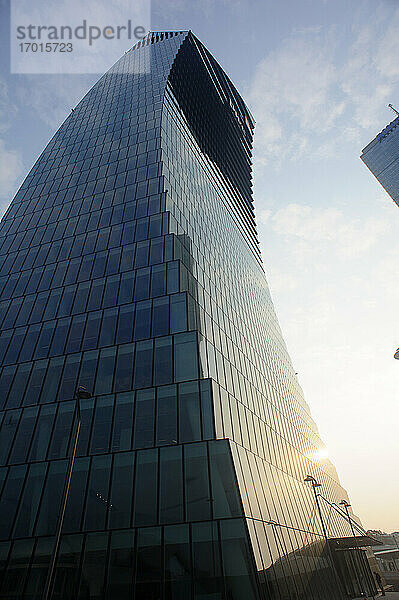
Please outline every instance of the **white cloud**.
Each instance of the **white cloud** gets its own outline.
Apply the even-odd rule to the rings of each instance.
[[[345,141],[357,146],[366,127],[376,133],[376,123],[381,122],[381,129],[389,118],[386,106],[399,92],[399,65],[397,59],[399,52],[399,9],[382,11],[374,16],[373,25],[358,24],[353,27],[349,44],[337,46],[339,36],[335,28],[317,27],[303,32],[295,28],[291,36],[285,39],[258,64],[247,94],[249,104],[257,122],[255,141],[255,153],[260,167],[270,161],[278,166],[285,157],[296,161],[305,155],[314,158],[324,158],[334,155]]]
[[[18,151],[7,149],[3,140],[0,139],[0,197],[5,196],[14,192],[15,192],[16,185],[22,175],[23,167],[21,156]],[[0,212],[2,213],[5,207],[9,202],[9,197],[2,206],[0,203]]]
[[[23,106],[28,106],[36,111],[39,118],[53,130],[57,129],[66,117],[70,114],[71,110],[86,93],[98,78],[98,76],[46,75],[35,76],[25,75],[21,81],[16,92],[19,102]]]
[[[274,213],[271,219],[274,231],[279,234],[288,237],[293,236],[311,244],[318,244],[324,247],[329,244],[333,247],[335,253],[345,258],[355,258],[370,250],[380,237],[390,229],[390,220],[386,217],[351,220],[340,210],[333,208],[322,208],[292,203]]]
[[[19,181],[23,171],[22,158],[20,152],[11,148],[7,147],[5,141],[0,137],[0,216],[10,201],[9,195],[15,191],[16,186]],[[10,101],[7,84],[4,80],[0,79],[0,132],[4,134],[9,129],[11,122],[17,111],[15,104]],[[1,200],[4,196],[4,201]]]

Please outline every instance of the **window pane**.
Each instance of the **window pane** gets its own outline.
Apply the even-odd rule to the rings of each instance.
[[[220,556],[219,549],[218,530],[216,522],[208,523],[193,523],[192,528],[193,562],[194,580],[195,589],[194,596],[195,600],[204,600],[209,597],[219,600],[224,599],[223,584],[221,574]]]
[[[191,561],[188,525],[176,525],[165,527],[165,593],[165,597],[169,600],[181,600],[192,598],[190,581],[191,575]]]
[[[132,442],[132,429],[134,406],[134,392],[128,392],[117,394],[111,447],[111,451],[128,450],[131,448]]]
[[[187,314],[186,293],[182,293],[170,296],[170,309],[171,329],[171,333],[175,333],[187,330]]]
[[[64,490],[67,465],[67,461],[55,461],[50,464],[47,479],[40,507],[40,511],[36,528],[36,535],[54,535],[58,519],[61,502]]]
[[[198,362],[197,341],[195,333],[184,333],[182,334],[178,334],[174,336],[174,347],[175,369],[175,382],[199,378],[198,377]]]
[[[180,429],[179,433],[181,442],[201,440],[200,408],[198,382],[186,383],[178,385],[179,391],[179,413]]]
[[[97,373],[96,385],[95,390],[95,394],[103,394],[111,392],[113,383],[114,369],[116,353],[116,347],[111,348],[106,348],[101,351]]]
[[[185,481],[187,520],[205,520],[211,518],[210,509],[210,499],[208,464],[206,444],[189,444],[184,446],[185,466]]]
[[[153,340],[149,340],[136,343],[136,352],[134,366],[134,374],[133,387],[136,388],[147,387],[152,385],[153,350],[153,349]]]
[[[109,556],[108,573],[107,583],[105,596],[106,600],[131,600],[133,597],[133,582],[135,555],[134,550],[134,531],[112,532]]]
[[[57,408],[56,404],[49,406],[42,406],[39,417],[36,429],[34,434],[30,451],[29,460],[44,460],[46,457],[54,420]]]
[[[93,457],[87,496],[85,516],[84,529],[88,530],[93,529],[104,529],[106,516],[109,509],[109,482],[111,462],[112,455],[107,455],[103,456],[97,456]]]
[[[114,404],[114,396],[107,396],[97,399],[93,427],[90,450],[90,453],[94,453],[107,452],[109,448],[110,435],[111,429]]]
[[[134,464],[135,453],[130,452],[128,453],[115,454],[114,458],[112,482],[111,488],[109,510],[109,521],[108,526],[111,528],[124,528],[130,526],[131,514],[131,504],[133,492],[133,486]]]
[[[157,389],[157,395],[156,442],[157,445],[168,445],[172,443],[177,443],[177,389],[175,385],[164,386]]]
[[[88,475],[90,463],[90,459],[86,457],[78,458],[74,462],[70,486],[64,519],[63,527],[62,531],[67,533],[80,530],[82,517],[82,509],[84,502]]]
[[[102,597],[106,564],[105,563],[107,554],[108,534],[100,533],[94,533],[87,536],[81,574],[79,592],[77,598],[79,600],[100,600]]]
[[[77,594],[77,588],[81,554],[83,535],[71,535],[69,536],[63,536],[61,540],[57,562],[55,573],[54,584],[53,599],[60,598],[64,600],[76,600]]]
[[[116,366],[114,387],[115,391],[130,390],[132,387],[133,365],[134,361],[134,352],[135,344],[124,344],[126,345],[119,346]]]
[[[38,407],[25,408],[21,419],[16,437],[15,436],[13,447],[9,458],[9,462],[12,463],[24,462],[29,448],[38,413]]]
[[[59,404],[59,407],[54,430],[51,443],[48,457],[51,459],[64,457],[66,455],[70,438],[72,434],[72,427],[74,416],[75,406],[75,402],[64,402]]]
[[[172,337],[171,336],[164,338],[155,338],[154,363],[154,385],[159,385],[171,383],[173,379],[172,347]]]
[[[153,524],[157,522],[157,492],[158,470],[158,450],[152,449],[137,452],[136,469],[136,476],[134,502],[134,526],[141,526]]]
[[[138,530],[137,543],[136,592],[136,598],[142,598],[148,600],[158,600],[161,596],[162,565],[161,538],[161,528],[144,528]]]
[[[182,446],[169,446],[160,448],[160,522],[165,523],[179,521],[183,520],[183,493],[182,470]]]
[[[43,484],[46,473],[47,463],[31,464],[27,478],[13,532],[13,536],[18,537],[28,537],[32,536],[38,507],[43,487]]]
[[[209,449],[211,476],[211,483],[214,514],[214,518],[220,518],[240,515],[242,512],[238,494],[238,488],[229,447],[228,442],[220,441],[209,442]]]
[[[7,539],[9,536],[11,531],[16,510],[18,506],[20,496],[27,468],[26,464],[10,468],[3,490],[0,503],[0,539]]]

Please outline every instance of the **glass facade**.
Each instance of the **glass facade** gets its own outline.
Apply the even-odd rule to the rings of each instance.
[[[373,139],[362,151],[361,159],[377,179],[398,206],[399,206],[399,115]]]
[[[92,88],[58,130],[29,173],[0,224],[0,598],[41,599],[54,547],[77,417],[75,389],[82,384],[93,396],[80,401],[81,425],[56,563],[52,598],[62,600],[262,600],[339,600],[345,593],[317,514],[313,490],[303,479],[310,474],[322,483],[321,509],[329,537],[350,536],[349,524],[333,507],[347,496],[330,461],[322,457],[322,444],[290,362],[268,290],[257,239],[251,184],[251,151],[254,122],[240,95],[216,61],[191,32],[151,33],[124,55]]]

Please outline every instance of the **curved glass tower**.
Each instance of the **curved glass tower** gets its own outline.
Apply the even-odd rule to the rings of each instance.
[[[334,538],[351,535],[350,525],[336,505],[347,496],[331,463],[323,455],[323,447],[288,356],[269,293],[257,240],[251,184],[251,151],[254,122],[240,95],[216,61],[191,32],[151,33],[124,55],[91,89],[52,138],[14,198],[0,225],[0,461],[0,598],[42,599],[59,529],[63,526],[49,597],[60,600],[181,600],[340,599],[344,594],[340,568],[324,535]],[[70,485],[67,477],[80,414],[81,423]],[[76,404],[76,386],[84,386],[92,395]],[[304,479],[310,474],[321,483],[319,497]],[[65,501],[64,520],[59,517]]]

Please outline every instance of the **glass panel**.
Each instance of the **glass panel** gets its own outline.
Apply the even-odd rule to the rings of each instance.
[[[6,464],[11,446],[13,442],[14,437],[19,421],[22,411],[20,410],[14,410],[6,412],[0,431],[0,464]]]
[[[124,528],[130,526],[131,516],[131,504],[133,492],[133,485],[134,465],[135,453],[130,452],[126,453],[116,454],[114,457],[113,472],[110,497],[109,512],[109,522],[108,524],[110,528]]]
[[[207,381],[200,381],[201,409],[202,421],[203,439],[211,439],[215,438],[214,413],[212,399],[211,383],[208,379]]]
[[[119,316],[117,332],[116,337],[116,343],[120,344],[131,341],[133,338],[133,330],[134,320],[135,304],[128,304],[120,307],[119,312]]]
[[[140,448],[154,446],[155,410],[155,390],[152,388],[145,390],[137,390],[136,395],[135,424],[134,427],[134,448]]]
[[[179,393],[179,441],[182,442],[200,440],[201,436],[200,409],[198,382],[188,383],[178,385]]]
[[[103,596],[104,577],[105,573],[107,551],[108,539],[108,534],[100,533],[94,533],[87,536],[80,580],[79,592],[77,598],[79,600],[102,600]]]
[[[75,407],[75,402],[60,402],[54,430],[48,456],[50,459],[54,458],[58,458],[66,456],[70,437],[72,433],[72,429]]]
[[[171,333],[175,333],[187,330],[187,310],[186,293],[179,294],[173,295],[170,298],[170,309],[171,329]]]
[[[156,430],[156,445],[168,445],[172,443],[177,443],[177,389],[175,385],[164,386],[157,389],[157,407]]]
[[[105,596],[106,600],[131,600],[133,597],[133,578],[135,557],[134,548],[134,531],[112,532],[109,555],[108,574],[106,590]]]
[[[153,300],[152,328],[152,337],[165,335],[169,333],[169,297],[163,297],[161,298],[157,298]]]
[[[175,370],[175,382],[199,378],[198,377],[198,357],[196,333],[188,333],[178,334],[174,336],[174,348]]]
[[[34,363],[27,389],[25,395],[24,404],[37,404],[39,400],[42,387],[43,383],[46,373],[48,364],[48,360],[41,360]]]
[[[29,537],[33,535],[33,529],[40,499],[47,467],[47,463],[39,463],[37,464],[32,464],[29,471],[26,482],[14,528],[13,536],[18,537]]]
[[[154,360],[154,385],[159,385],[171,383],[173,379],[172,347],[172,337],[171,336],[164,338],[159,338],[155,339]]]
[[[133,387],[136,388],[147,387],[152,385],[153,357],[153,340],[149,340],[136,343],[136,352],[134,366],[134,380]]]
[[[82,458],[77,458],[74,462],[64,519],[63,528],[63,532],[67,532],[79,531],[80,529],[82,517],[82,508],[84,504],[86,486],[90,463],[90,459],[86,457]]]
[[[217,523],[193,523],[192,528],[193,565],[194,587],[194,596],[195,600],[207,600],[211,598],[215,600],[221,600],[224,598],[223,585],[221,574],[220,556]]]
[[[109,498],[109,483],[112,455],[94,456],[92,462],[90,477],[87,495],[87,500],[85,514],[84,529],[89,530],[105,529],[105,521],[109,508],[110,501]]]
[[[53,535],[55,532],[64,490],[67,465],[67,461],[55,461],[50,464],[46,483],[41,502],[39,515],[36,528],[36,535]]]
[[[180,521],[183,520],[183,492],[182,469],[182,446],[168,446],[160,448],[160,522],[164,523]]]
[[[48,403],[57,401],[58,399],[57,391],[59,386],[59,383],[63,368],[65,357],[58,357],[50,360],[49,366],[43,387],[41,394],[40,401],[42,403]]]
[[[191,563],[188,525],[174,525],[165,527],[164,537],[165,551],[165,599],[172,600],[184,600],[192,598],[190,579],[192,570]]]
[[[32,407],[30,408],[26,408],[23,412],[22,418],[19,425],[17,434],[15,438],[12,450],[9,458],[9,462],[12,463],[24,462],[30,445],[32,434],[34,429],[39,408],[37,407]]]
[[[161,538],[161,529],[154,527],[151,528],[138,529],[137,542],[136,593],[136,598],[142,598],[146,600],[158,600],[161,596],[162,565]]]
[[[27,384],[32,366],[32,363],[25,363],[18,366],[17,370],[12,387],[10,391],[8,396],[6,408],[16,408],[21,405],[21,401],[24,396],[24,392]]]
[[[134,405],[134,392],[127,392],[125,393],[117,394],[111,447],[111,451],[128,450],[132,447],[132,429]]]
[[[58,394],[58,398],[62,401],[67,400],[74,398],[74,396],[77,384],[77,380],[78,372],[80,367],[81,355],[79,354],[73,354],[66,357],[65,365],[64,369]]]
[[[133,365],[134,357],[134,352],[135,344],[126,344],[119,347],[116,365],[115,380],[114,387],[115,391],[130,390],[132,387]]]
[[[77,588],[81,555],[83,535],[71,535],[69,536],[62,536],[58,556],[55,572],[54,583],[54,590],[52,596],[52,600],[76,600],[77,594]]]
[[[4,577],[3,584],[1,587],[1,597],[5,599],[21,598],[29,566],[34,544],[34,539],[28,540],[18,540],[14,542],[13,548],[10,556],[7,570]]]
[[[10,468],[7,479],[4,486],[0,502],[0,539],[7,539],[10,535],[13,524],[14,517],[17,509],[27,468],[26,464]]]
[[[57,407],[55,404],[50,406],[42,406],[36,429],[34,434],[30,451],[29,460],[43,460],[46,458],[48,446],[50,439]]]
[[[253,580],[253,572],[255,568],[250,551],[246,530],[243,520],[222,520],[220,524],[221,532],[221,540],[223,564],[227,595],[233,600],[240,600],[244,598],[251,600],[256,598],[255,588],[255,584]]]
[[[86,388],[89,392],[93,392],[98,358],[99,352],[98,350],[91,350],[93,351],[84,352],[83,355],[79,377],[78,384]]]
[[[189,444],[184,446],[184,454],[185,494],[187,518],[190,521],[211,519],[211,514],[210,509],[211,503],[209,483],[208,461],[206,444]]]
[[[237,516],[242,514],[239,498],[237,485],[229,447],[227,442],[221,441],[209,442],[209,452],[211,475],[211,485],[213,502],[214,518],[220,518],[232,516]]]
[[[137,452],[136,469],[136,476],[134,502],[134,526],[149,525],[153,524],[157,522],[157,492],[158,470],[158,450],[152,449]]]
[[[112,390],[116,352],[117,348],[113,347],[111,348],[106,348],[101,351],[97,373],[96,385],[95,390],[95,394],[103,394],[111,392]]]
[[[111,395],[97,399],[92,434],[90,449],[90,453],[94,453],[107,452],[109,448],[110,435],[111,431],[114,405],[114,396]]]

